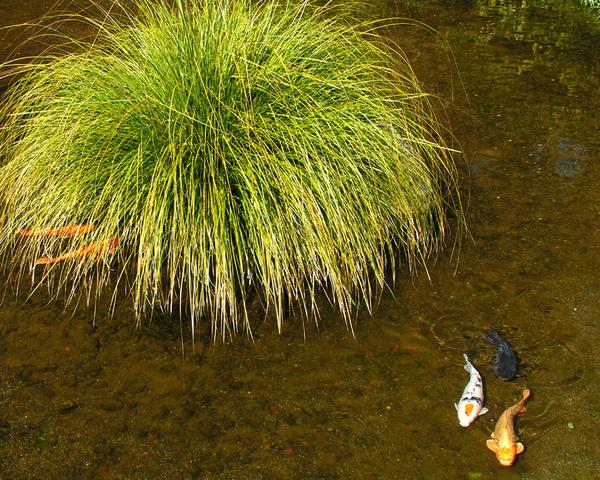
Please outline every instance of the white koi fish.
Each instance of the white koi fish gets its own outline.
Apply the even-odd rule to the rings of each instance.
[[[476,369],[470,362],[467,355],[463,354],[466,362],[464,368],[470,374],[470,378],[462,394],[460,401],[455,404],[460,425],[466,427],[475,421],[478,416],[489,412],[488,408],[483,406],[484,396],[482,379],[479,373]]]

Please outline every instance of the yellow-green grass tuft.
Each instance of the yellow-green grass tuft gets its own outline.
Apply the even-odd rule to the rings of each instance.
[[[15,63],[18,78],[5,94],[0,109],[0,257],[7,273],[18,278],[36,271],[56,295],[65,290],[70,300],[81,287],[98,292],[123,286],[131,293],[138,321],[155,308],[185,311],[195,328],[201,319],[209,320],[214,335],[250,330],[247,308],[249,291],[258,292],[281,325],[287,301],[299,306],[307,317],[317,316],[315,294],[323,290],[348,323],[359,302],[371,306],[375,293],[386,285],[386,276],[402,257],[412,266],[423,262],[443,241],[448,211],[461,212],[455,196],[457,175],[429,101],[404,57],[386,45],[373,26],[344,21],[334,10],[309,4],[205,0],[165,2],[138,1],[125,15],[108,14],[101,20],[86,19],[98,32],[91,42],[72,41],[68,52],[48,53],[30,62]],[[106,248],[45,266],[35,266],[37,259],[74,252],[93,243],[102,245],[117,238],[116,250]],[[22,235],[24,229],[32,231],[75,225],[93,226],[94,230],[78,235]]]
[[[600,21],[600,0],[581,0],[583,4],[589,8],[594,14],[599,21]]]

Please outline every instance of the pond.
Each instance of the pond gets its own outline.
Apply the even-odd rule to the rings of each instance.
[[[425,87],[440,97],[465,160],[459,159],[469,234],[413,276],[403,270],[372,314],[360,312],[353,336],[334,312],[324,309],[318,328],[289,316],[280,335],[270,317],[257,322],[253,339],[239,337],[223,342],[182,336],[179,320],[158,317],[136,329],[128,302],[119,302],[112,319],[85,306],[84,298],[76,310],[49,300],[44,291],[5,293],[0,311],[0,478],[113,479],[536,479],[600,479],[600,228],[600,94],[600,29],[576,2],[430,0],[419,2],[381,1],[364,15],[409,17],[415,20],[386,32],[404,50]],[[514,404],[527,386],[533,393],[518,421],[518,433],[526,448],[512,468],[501,467],[485,444],[502,410]],[[487,413],[466,429],[458,425],[455,408],[467,380],[462,354],[467,352],[485,380]],[[493,323],[520,356],[522,376],[510,382],[500,381],[489,369],[496,351],[480,338]],[[0,0],[0,24],[8,25],[34,18],[48,10],[53,2]],[[0,31],[0,55],[8,56],[15,33]]]

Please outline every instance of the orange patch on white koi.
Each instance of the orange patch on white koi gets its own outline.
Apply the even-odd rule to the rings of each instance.
[[[465,405],[465,413],[468,417],[470,415],[473,410],[474,407],[473,404],[470,403]]]

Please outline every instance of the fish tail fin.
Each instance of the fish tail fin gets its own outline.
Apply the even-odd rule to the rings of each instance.
[[[471,370],[472,365],[468,358],[467,353],[463,354],[464,359],[466,363],[464,366],[464,369],[468,372],[472,371]]]
[[[485,334],[481,337],[483,340],[497,347],[500,347],[506,344],[506,343],[497,330],[493,326],[489,326],[491,327],[489,332]]]
[[[530,389],[526,388],[525,388],[522,393],[523,396],[521,400],[518,404],[517,406],[519,414],[521,412],[525,412],[526,410],[525,403],[529,397],[531,392],[530,393]]]

